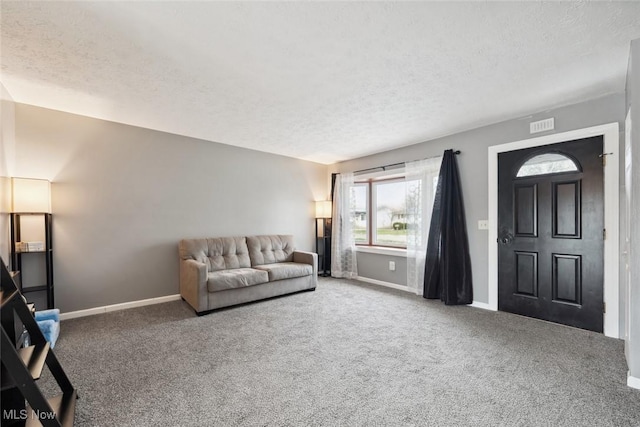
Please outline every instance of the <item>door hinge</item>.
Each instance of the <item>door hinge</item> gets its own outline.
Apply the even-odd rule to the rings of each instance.
[[[606,302],[603,302],[603,313],[606,313]]]
[[[607,228],[603,229],[603,240],[606,240],[606,229]]]
[[[598,156],[602,159],[602,166],[606,166],[606,159],[608,155],[612,155],[614,153],[610,152],[612,153],[604,153]]]

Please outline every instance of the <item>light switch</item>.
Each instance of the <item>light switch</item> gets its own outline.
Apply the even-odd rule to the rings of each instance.
[[[395,263],[394,261],[389,261],[389,270],[391,271],[395,271],[396,268]]]

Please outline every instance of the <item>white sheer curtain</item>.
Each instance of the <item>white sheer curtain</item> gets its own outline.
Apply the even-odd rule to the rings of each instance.
[[[436,185],[443,156],[405,163],[407,223],[407,287],[418,295],[423,295],[424,272],[428,237]]]
[[[352,279],[357,277],[356,247],[352,230],[354,219],[354,211],[352,207],[354,200],[352,196],[354,177],[354,173],[340,173],[336,178],[334,190],[333,207],[332,232],[331,257],[331,275],[335,277]]]

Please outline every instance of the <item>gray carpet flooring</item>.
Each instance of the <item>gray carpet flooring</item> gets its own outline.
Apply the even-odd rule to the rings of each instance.
[[[76,425],[81,426],[433,426],[615,426],[640,425],[640,391],[627,388],[623,343],[597,334],[513,315],[467,307],[450,307],[400,291],[333,279],[321,279],[317,290],[233,308],[198,317],[181,301],[64,321],[55,352],[79,391]],[[50,375],[42,380],[46,389],[53,388]]]

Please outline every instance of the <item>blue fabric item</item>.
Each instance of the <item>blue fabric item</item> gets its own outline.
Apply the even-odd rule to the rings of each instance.
[[[46,319],[48,320],[44,320],[36,321],[39,327],[46,340],[50,343],[50,347],[54,348],[58,337],[60,332],[60,323],[50,319]]]
[[[35,317],[36,321],[47,320],[54,320],[55,322],[59,322],[59,317],[60,313],[59,309],[51,309],[49,310],[44,310],[38,311],[35,313]]]

